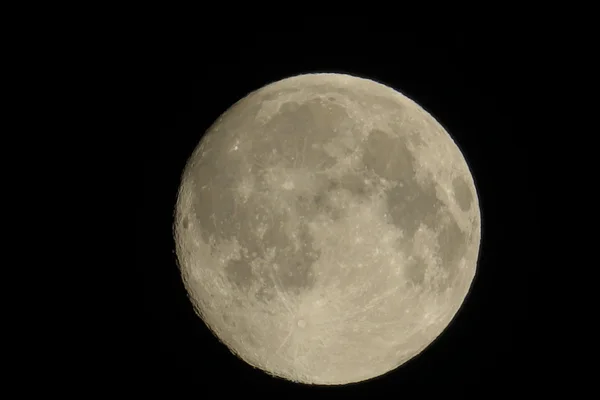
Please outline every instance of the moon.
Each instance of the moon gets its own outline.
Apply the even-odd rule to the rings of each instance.
[[[378,82],[347,74],[305,74],[274,82],[251,93],[228,109],[204,134],[183,171],[175,210],[174,231],[177,258],[186,288],[199,316],[222,343],[245,362],[271,375],[306,384],[339,385],[367,380],[387,373],[419,354],[447,328],[466,298],[475,275],[481,234],[480,211],[474,180],[460,149],[438,121],[407,96]]]

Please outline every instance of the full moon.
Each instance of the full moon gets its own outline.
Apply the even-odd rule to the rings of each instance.
[[[278,81],[252,92],[228,109],[200,139],[182,174],[175,213],[174,230],[177,256],[184,283],[198,315],[224,345],[245,362],[277,377],[308,384],[337,385],[368,380],[393,370],[419,354],[447,328],[466,298],[475,275],[481,234],[480,211],[474,181],[460,149],[436,119],[408,97],[378,82],[344,74],[306,74]]]

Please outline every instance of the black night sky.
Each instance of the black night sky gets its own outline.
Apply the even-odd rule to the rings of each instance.
[[[426,34],[388,33],[358,37],[304,37],[301,33],[274,40],[272,34],[236,35],[229,39],[206,38],[188,49],[158,45],[150,64],[143,91],[145,110],[142,115],[149,131],[139,133],[139,154],[143,182],[138,203],[137,238],[137,268],[143,279],[136,339],[124,356],[132,378],[152,387],[187,393],[195,398],[203,393],[219,393],[220,398],[240,391],[250,396],[273,391],[285,396],[356,395],[361,398],[373,396],[436,395],[453,396],[485,390],[485,394],[535,389],[531,371],[538,371],[541,363],[537,344],[533,340],[534,315],[529,306],[532,297],[530,273],[536,266],[539,237],[533,177],[537,158],[534,149],[535,133],[519,130],[525,102],[532,97],[527,85],[526,50],[516,38],[463,33]],[[237,359],[210,332],[194,312],[188,300],[175,261],[171,224],[179,178],[187,159],[205,131],[221,113],[247,93],[279,79],[308,72],[343,72],[379,81],[401,91],[428,110],[447,129],[461,149],[473,173],[482,208],[482,237],[478,274],[464,306],[447,331],[417,358],[385,376],[345,387],[307,387],[271,377]]]

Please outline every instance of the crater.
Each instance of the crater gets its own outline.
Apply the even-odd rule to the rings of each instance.
[[[468,211],[470,208],[473,201],[473,194],[471,189],[463,177],[455,177],[452,182],[453,191],[456,202],[462,211]]]

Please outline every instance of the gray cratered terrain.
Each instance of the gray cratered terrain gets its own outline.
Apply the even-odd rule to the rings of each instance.
[[[198,313],[219,339],[244,361],[278,377],[305,383],[340,384],[365,380],[389,372],[418,354],[445,330],[465,299],[475,274],[480,238],[480,212],[473,178],[457,145],[437,121],[413,101],[394,90],[374,81],[338,74],[312,74],[289,78],[263,87],[236,103],[214,123],[193,153],[183,174],[176,210],[175,230],[178,256],[184,281]]]

